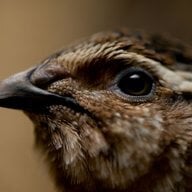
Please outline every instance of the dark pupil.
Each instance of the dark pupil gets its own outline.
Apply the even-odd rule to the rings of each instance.
[[[153,82],[152,78],[147,74],[143,72],[139,71],[140,72],[135,72],[128,74],[127,74],[122,78],[120,80],[118,84],[118,86],[122,92],[127,94],[130,95],[137,96],[141,96],[146,95],[150,93],[152,88]]]

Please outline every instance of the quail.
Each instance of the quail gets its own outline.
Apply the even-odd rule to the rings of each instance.
[[[3,80],[0,84],[0,106],[24,111],[34,124],[36,147],[45,157],[52,176],[59,191],[65,192],[192,192],[192,74],[192,47],[179,40],[164,36],[137,31],[131,31],[125,29],[98,33],[80,42],[73,44],[49,57],[34,67]]]

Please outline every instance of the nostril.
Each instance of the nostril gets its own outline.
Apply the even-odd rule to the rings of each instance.
[[[41,66],[27,70],[14,75],[0,82],[0,107],[3,107],[15,109],[19,109],[27,111],[37,111],[42,109],[46,106],[56,104],[62,104],[66,106],[77,106],[76,102],[73,98],[66,96],[61,96],[56,93],[52,93],[39,87],[33,84],[38,83],[42,85],[42,82],[46,83],[51,81],[52,80],[60,78],[64,78],[64,74],[66,74],[63,70],[61,71],[56,71],[60,68],[59,67],[53,68],[47,65],[44,65],[46,73],[40,73],[37,69],[38,67],[41,71],[42,70]],[[58,69],[56,70],[54,72],[54,69]],[[38,76],[41,75],[43,76]]]
[[[30,78],[30,82],[34,85],[41,88],[47,86],[51,83],[58,80],[69,77],[69,73],[68,72],[64,67],[63,65],[58,63],[56,61],[54,62],[46,63],[42,65],[42,64],[37,67],[31,74],[29,78]]]

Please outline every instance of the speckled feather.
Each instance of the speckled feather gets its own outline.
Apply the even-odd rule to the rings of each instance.
[[[173,40],[169,38],[141,32],[130,32],[126,30],[98,33],[83,41],[73,45],[51,56],[38,66],[31,76],[31,82],[37,86],[57,94],[74,98],[82,110],[78,111],[62,105],[55,105],[47,106],[41,114],[26,112],[35,125],[36,144],[46,156],[57,186],[63,192],[165,192],[187,192],[192,191],[192,107],[190,95],[192,96],[192,50],[190,46],[184,44],[178,40]],[[153,96],[145,100],[137,98],[133,101],[125,96],[120,94],[113,89],[116,77],[125,69],[136,66],[143,68],[154,77],[156,85]]]

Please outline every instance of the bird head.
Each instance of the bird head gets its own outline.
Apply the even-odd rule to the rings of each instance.
[[[192,84],[191,65],[192,57],[191,48],[178,41],[138,32],[128,32],[123,30],[111,32],[99,33],[79,43],[73,45],[47,58],[40,64],[28,70],[15,75],[1,82],[0,87],[0,106],[23,110],[33,122],[35,127],[36,145],[46,157],[57,184],[60,188],[71,191],[151,191],[161,191],[160,188],[171,192],[179,182],[183,183],[184,174],[189,166],[186,162],[190,159],[190,155],[192,136],[192,106],[191,102]]]

